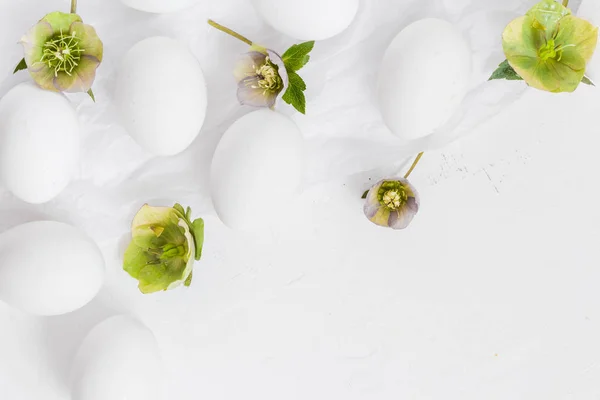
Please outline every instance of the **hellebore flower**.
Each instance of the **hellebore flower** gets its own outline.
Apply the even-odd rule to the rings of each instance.
[[[24,62],[30,74],[34,80],[41,88],[52,91],[69,92],[89,92],[94,81],[96,70],[102,61],[103,53],[103,45],[92,26],[84,24],[79,16],[73,13],[52,12],[44,17],[23,36],[20,41],[24,48]],[[22,64],[16,67],[18,71]]]
[[[369,190],[366,196],[366,202],[364,208],[364,213],[370,221],[377,225],[398,230],[408,227],[412,220],[419,210],[419,194],[406,178],[395,178],[380,181]]]
[[[285,65],[282,59],[276,52],[267,49],[262,50],[253,46],[255,49],[243,55],[238,62],[234,70],[234,75],[238,83],[237,96],[240,104],[258,107],[266,107],[273,108],[279,95],[285,92],[288,85],[288,76]]]
[[[506,28],[503,34],[503,48],[509,64],[519,76],[525,80],[527,84],[535,88],[555,93],[566,92],[573,92],[584,79],[586,67],[596,48],[598,37],[598,28],[587,21],[572,15],[568,8],[554,0],[543,0],[532,8],[527,14],[512,21]]]
[[[249,39],[230,29],[211,20],[208,20],[209,25],[241,41],[250,46],[250,51],[242,56],[234,70],[234,75],[238,83],[237,95],[239,102],[243,105],[274,108],[280,93],[283,101],[291,105],[302,114],[306,114],[306,101],[305,92],[307,88],[306,84],[297,72],[305,66],[310,60],[309,54],[314,46],[314,41],[306,42],[293,45],[284,52],[282,56],[272,50],[267,49],[254,43]]]
[[[136,215],[132,224],[132,241],[125,253],[123,269],[140,282],[138,288],[144,294],[173,289],[183,284],[188,287],[191,283],[194,260],[200,260],[204,238],[204,222],[201,218],[191,222],[191,209],[188,207],[186,212],[181,205],[177,204],[172,208],[166,207],[152,207],[145,204]]]

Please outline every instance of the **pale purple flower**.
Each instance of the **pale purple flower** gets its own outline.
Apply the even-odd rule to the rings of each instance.
[[[364,213],[370,221],[377,225],[394,229],[403,229],[409,226],[419,209],[419,196],[415,188],[404,178],[391,178],[393,179],[383,180],[379,182],[370,189],[366,197],[366,202],[364,208]]]
[[[264,49],[264,51],[253,50],[243,55],[238,62],[234,71],[234,75],[238,83],[238,87],[237,94],[239,102],[244,105],[273,108],[277,99],[280,94],[284,93],[288,85],[288,75],[283,61],[277,53],[268,49]]]

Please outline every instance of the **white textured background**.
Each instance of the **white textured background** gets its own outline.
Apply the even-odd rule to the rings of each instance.
[[[259,234],[240,234],[224,228],[214,215],[207,190],[208,166],[219,137],[235,118],[251,110],[237,106],[229,67],[245,47],[204,24],[209,16],[276,50],[288,47],[294,40],[275,33],[258,19],[248,0],[201,1],[197,7],[177,15],[155,16],[126,9],[116,0],[80,0],[79,13],[98,29],[107,49],[96,87],[97,105],[75,95],[85,131],[84,159],[77,178],[59,198],[44,206],[26,206],[0,188],[0,231],[30,220],[46,218],[69,222],[86,230],[101,245],[107,260],[107,285],[92,303],[71,315],[37,319],[0,305],[0,400],[67,400],[67,372],[78,345],[89,330],[106,317],[123,312],[135,315],[156,333],[167,368],[168,399],[188,400],[207,399],[353,399],[600,400],[600,190],[598,186],[600,91],[584,86],[573,95],[551,95],[504,83],[481,84],[502,58],[499,35],[505,23],[533,2],[478,0],[363,0],[357,21],[344,34],[316,45],[311,64],[302,72],[309,85],[308,117],[293,116],[303,130],[310,152],[306,191],[281,218],[281,224]],[[425,143],[402,144],[384,128],[373,101],[378,64],[391,37],[420,16],[441,16],[460,25],[476,53],[472,98],[455,124]],[[111,102],[113,72],[121,55],[139,39],[161,33],[184,40],[199,58],[209,83],[209,112],[205,127],[192,147],[175,158],[155,159],[142,152],[115,122]],[[120,256],[128,234],[130,219],[141,204],[170,205],[177,199],[208,221],[204,258],[196,266],[192,288],[149,296],[140,295],[133,280],[121,271]],[[362,216],[360,195],[369,182],[398,169],[422,145],[429,150],[411,179],[422,195],[422,209],[408,231],[395,232],[374,227]],[[69,9],[66,0],[0,0],[0,95],[28,75],[9,76],[22,51],[15,44],[25,30],[48,11]],[[452,138],[460,139],[442,148]]]

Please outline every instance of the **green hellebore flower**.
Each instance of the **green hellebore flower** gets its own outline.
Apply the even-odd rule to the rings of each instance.
[[[407,228],[419,210],[419,196],[415,188],[404,178],[394,178],[396,179],[384,180],[379,182],[371,188],[366,196],[366,202],[364,208],[364,213],[370,221],[377,225],[398,230]]]
[[[95,30],[92,26],[83,24],[82,19],[77,14],[57,12],[52,12],[44,17],[23,36],[20,41],[24,48],[24,59],[30,74],[34,80],[41,88],[52,91],[69,92],[87,92],[91,89],[97,69],[103,59],[103,43],[98,37]]]
[[[140,282],[138,288],[144,294],[173,289],[183,284],[188,287],[191,283],[194,260],[200,260],[204,238],[204,222],[201,218],[191,222],[191,209],[184,210],[181,205],[177,204],[172,208],[166,207],[152,207],[145,204],[136,215],[132,224],[132,241],[125,253],[123,269]]]
[[[503,49],[510,65],[527,84],[535,88],[555,93],[566,92],[573,92],[579,85],[584,77],[587,64],[591,58],[596,48],[598,37],[598,28],[586,21],[572,15],[570,10],[554,0],[543,0],[532,8],[527,14],[512,21],[506,28],[503,34]]]

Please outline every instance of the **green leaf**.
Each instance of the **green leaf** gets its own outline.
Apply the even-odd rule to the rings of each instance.
[[[296,72],[306,65],[310,59],[309,53],[311,52],[314,46],[315,41],[310,41],[304,43],[292,45],[283,55],[282,58],[286,67],[288,71]]]
[[[523,80],[510,65],[506,59],[505,61],[501,63],[496,71],[492,75],[489,79],[490,81],[493,80],[503,79],[510,80]]]
[[[585,85],[596,86],[587,76],[586,76],[584,76],[583,80],[582,78],[582,83],[587,84]]]
[[[95,104],[96,101],[95,96],[91,88],[86,92],[88,94]]]
[[[306,89],[306,84],[298,74],[294,72],[288,71],[289,81],[289,85],[287,90],[282,98],[286,103],[291,105],[298,111],[303,114],[305,114],[306,103],[306,99],[304,93]]]
[[[204,228],[205,224],[203,219],[200,218],[195,220],[192,224],[192,235],[194,239],[195,243],[195,259],[200,260],[201,258],[204,240]]]
[[[24,58],[17,64],[17,65],[13,72],[13,74],[14,74],[22,70],[24,70],[28,68],[26,62]]]

